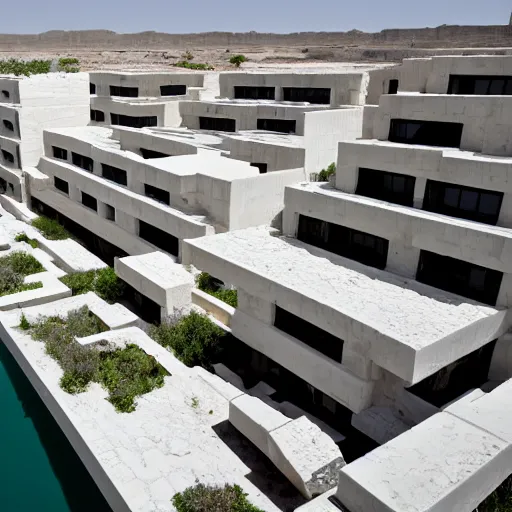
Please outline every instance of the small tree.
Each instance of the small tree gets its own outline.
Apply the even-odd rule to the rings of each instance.
[[[183,59],[187,61],[190,61],[194,59],[194,56],[188,49],[182,56]]]
[[[238,69],[240,66],[240,65],[248,60],[245,55],[240,54],[238,55],[232,55],[229,61],[232,65],[235,65]]]
[[[336,173],[336,167],[334,163],[331,163],[327,168],[320,171],[318,175],[318,181],[321,182],[328,182],[330,177]]]

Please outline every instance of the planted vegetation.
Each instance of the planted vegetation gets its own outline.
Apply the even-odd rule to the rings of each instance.
[[[223,487],[217,486],[206,486],[203,484],[198,484],[174,495],[172,502],[178,512],[264,512],[250,503],[247,499],[247,494],[243,492],[242,488],[236,484],[232,486],[227,484]]]
[[[238,68],[240,67],[240,65],[248,60],[246,56],[244,55],[241,54],[237,55],[233,55],[229,60],[230,63]]]
[[[199,289],[215,297],[231,306],[236,308],[238,303],[237,294],[237,290],[225,289],[221,287],[220,282],[205,272],[203,272],[196,277],[196,284]]]
[[[336,167],[335,163],[331,163],[327,168],[328,169],[323,169],[319,172],[318,177],[318,181],[321,182],[328,182],[330,177],[336,173]]]
[[[65,58],[60,58],[58,62],[58,67],[59,71],[70,73],[75,73],[81,71],[79,66],[80,62],[78,58],[67,57]]]
[[[81,295],[89,292],[93,292],[108,303],[114,303],[118,301],[122,295],[124,290],[124,283],[115,273],[114,268],[107,267],[102,269],[83,272],[71,273],[59,279],[72,290],[72,295]]]
[[[25,233],[20,233],[15,236],[15,241],[18,242],[24,242],[28,244],[33,248],[38,248],[39,244],[37,240],[29,238],[27,234]]]
[[[152,338],[161,345],[169,349],[185,364],[190,367],[199,365],[210,371],[213,364],[218,362],[223,349],[226,333],[205,315],[194,311],[174,322],[168,322],[151,328],[149,333]]]
[[[24,61],[12,58],[10,59],[0,61],[0,74],[12,74],[18,76],[28,76],[36,74],[42,74],[49,73],[51,68],[51,60],[38,60]]]
[[[183,68],[195,70],[214,70],[214,67],[206,63],[194,63],[187,60],[183,60],[183,61],[176,62],[173,66]]]
[[[32,226],[39,230],[43,235],[43,236],[49,240],[62,240],[66,239],[71,238],[70,233],[56,220],[42,215],[32,221]]]
[[[74,338],[84,337],[100,333],[108,330],[104,323],[85,306],[79,309],[69,312],[66,318],[54,317],[41,318],[33,325],[28,324],[32,338],[45,344],[46,353],[58,362],[64,372],[60,380],[60,385],[63,390],[72,394],[84,392],[92,381],[99,383],[109,392],[108,401],[120,412],[133,412],[136,408],[136,398],[164,385],[164,377],[169,374],[153,357],[148,355],[136,345],[131,344],[122,349],[97,351],[97,349],[80,345]],[[22,315],[20,328],[27,330],[27,322]]]
[[[0,258],[0,296],[3,296],[30,290],[41,288],[42,282],[28,283],[24,284],[24,278],[29,275],[44,271],[44,268],[39,261],[29,254],[22,252],[13,252],[8,255]]]

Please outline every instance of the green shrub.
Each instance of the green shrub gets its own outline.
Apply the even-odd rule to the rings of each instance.
[[[182,59],[184,59],[186,61],[190,61],[194,59],[194,55],[188,50],[182,55]]]
[[[321,182],[328,182],[330,177],[336,173],[336,168],[335,163],[331,163],[327,168],[328,169],[323,169],[318,175],[318,181]]]
[[[192,311],[191,313],[183,317],[174,323],[170,322],[155,326],[150,329],[150,336],[161,345],[172,350],[177,357],[185,364],[190,367],[198,365],[210,370],[212,365],[219,360],[220,355],[223,349],[223,344],[226,333],[205,315]]]
[[[0,293],[0,296],[11,295],[15,293],[20,293],[20,292],[32,290],[41,288],[43,287],[42,282],[36,282],[32,283],[28,283],[19,285],[21,286],[11,288],[10,290]]]
[[[83,272],[71,273],[59,279],[72,290],[72,295],[79,295],[87,293],[91,291],[95,293],[104,300],[110,303],[114,303],[118,301],[122,295],[124,290],[124,283],[115,273],[114,268],[107,267],[102,269]]]
[[[247,494],[243,492],[242,488],[237,485],[232,486],[227,484],[223,487],[217,486],[206,486],[203,484],[198,484],[180,493],[175,494],[171,501],[178,512],[264,512],[250,503],[247,499]]]
[[[79,65],[80,63],[79,59],[78,58],[70,57],[62,57],[64,58],[60,58],[58,62],[59,66],[62,67],[72,65]]]
[[[24,242],[28,244],[33,248],[37,248],[40,246],[39,245],[38,241],[34,239],[30,239],[26,233],[20,233],[15,236],[15,241],[18,242]]]
[[[15,251],[6,256],[0,257],[0,268],[10,268],[15,273],[23,275],[21,276],[26,276],[40,272],[45,270],[41,263],[36,258],[30,254],[19,251]]]
[[[51,64],[52,60],[38,60],[24,61],[12,58],[11,59],[0,61],[0,74],[12,74],[18,76],[22,75],[29,76],[35,74],[44,74],[50,72]]]
[[[67,230],[61,225],[58,221],[42,215],[36,219],[31,222],[32,226],[39,230],[43,235],[43,236],[49,240],[62,240],[67,239],[71,237]]]
[[[69,312],[65,320],[58,317],[40,318],[31,328],[32,338],[45,344],[46,353],[58,362],[64,372],[60,380],[60,387],[70,394],[85,392],[90,382],[99,382],[109,393],[108,399],[119,412],[132,412],[136,406],[136,397],[163,386],[165,376],[169,374],[156,360],[135,345],[127,345],[127,348],[99,352],[93,348],[81,346],[74,337],[85,337],[108,330],[104,323],[85,306],[77,310]]]
[[[229,60],[230,63],[238,68],[240,65],[248,60],[246,56],[241,54],[237,55],[233,55]]]
[[[195,70],[214,70],[214,67],[204,63],[193,63],[189,61],[185,60],[173,64],[173,66],[183,68]]]
[[[31,328],[31,324],[28,321],[26,317],[22,311],[19,328],[22,330],[28,330]]]
[[[237,308],[237,291],[235,290],[221,288],[221,282],[217,279],[205,272],[201,272],[196,278],[196,286],[201,290],[215,297],[233,307]]]

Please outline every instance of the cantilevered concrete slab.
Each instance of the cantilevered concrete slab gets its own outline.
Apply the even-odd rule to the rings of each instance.
[[[266,227],[238,231],[186,241],[183,256],[184,263],[191,263],[217,277],[245,290],[262,299],[280,305],[296,315],[344,340],[346,348],[358,353],[410,383],[418,382],[439,369],[481,347],[507,330],[509,322],[506,311],[484,305],[384,271],[377,270],[288,238],[275,236]]]

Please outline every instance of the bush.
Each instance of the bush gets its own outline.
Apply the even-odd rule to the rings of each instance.
[[[60,58],[58,62],[59,66],[62,67],[72,65],[78,65],[81,63],[80,62],[78,58],[68,57],[62,57],[64,58]]]
[[[39,245],[38,241],[34,239],[30,239],[26,233],[20,233],[15,236],[15,241],[18,242],[24,242],[28,244],[33,248],[37,248],[40,246]]]
[[[185,364],[190,367],[198,365],[210,370],[213,364],[218,361],[223,348],[223,344],[226,333],[205,315],[193,311],[176,322],[163,323],[150,329],[150,336],[161,345],[172,350],[177,357]]]
[[[131,412],[135,409],[137,397],[163,385],[166,371],[153,357],[148,355],[135,345],[128,345],[126,348],[100,352],[93,348],[81,346],[74,337],[85,337],[108,330],[104,323],[84,306],[78,310],[69,312],[65,320],[58,317],[41,318],[31,328],[32,338],[45,344],[46,353],[58,362],[64,372],[60,380],[60,387],[70,394],[85,392],[90,382],[99,382],[109,393],[109,400],[119,412]]]
[[[0,268],[10,268],[14,273],[19,274],[24,277],[33,274],[44,271],[45,270],[41,263],[32,255],[19,251],[10,253],[9,255],[0,258]]]
[[[173,65],[173,66],[178,67],[195,70],[204,70],[202,71],[210,70],[214,70],[214,67],[204,63],[193,63],[186,60],[182,61],[180,61],[174,64]]]
[[[22,311],[19,328],[22,330],[28,330],[31,328],[31,324],[28,321],[26,317]]]
[[[184,59],[186,61],[190,61],[194,59],[194,55],[188,50],[182,55],[182,59]]]
[[[215,297],[233,307],[237,307],[237,290],[223,289],[221,286],[222,282],[205,272],[201,272],[196,278],[196,286],[201,290]]]
[[[43,235],[43,236],[49,240],[62,240],[67,239],[71,237],[67,230],[56,220],[47,217],[42,215],[36,219],[31,222],[32,226],[39,230]]]
[[[233,55],[229,60],[230,63],[238,68],[240,67],[240,65],[248,60],[245,55],[244,55],[238,54],[240,55]]]
[[[327,168],[328,169],[323,169],[318,175],[318,181],[321,182],[328,182],[330,177],[336,173],[336,168],[335,163],[331,163]]]
[[[72,295],[79,295],[87,293],[91,291],[95,293],[101,298],[109,303],[114,303],[118,301],[124,292],[124,283],[115,273],[114,268],[107,267],[102,269],[73,273],[59,279],[72,290]]]
[[[206,486],[203,484],[198,484],[174,495],[172,502],[178,512],[264,512],[250,503],[247,499],[247,494],[237,485],[231,486],[227,484],[223,487],[215,486]]]
[[[0,61],[0,74],[12,74],[18,76],[22,75],[29,76],[35,74],[44,74],[50,72],[51,64],[52,60],[40,60],[24,61],[12,58],[12,59]]]

